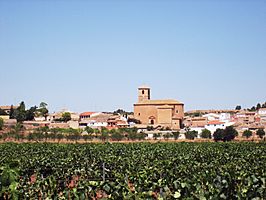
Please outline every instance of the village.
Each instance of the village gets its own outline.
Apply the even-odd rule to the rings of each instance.
[[[184,103],[172,99],[154,100],[151,99],[151,89],[147,86],[140,86],[138,89],[138,101],[134,105],[134,112],[127,112],[121,109],[113,112],[99,112],[87,111],[80,113],[73,112],[68,110],[63,110],[50,114],[47,108],[47,104],[42,102],[39,107],[33,107],[26,111],[24,102],[17,106],[0,106],[0,117],[3,122],[2,130],[0,130],[1,135],[7,135],[20,124],[19,132],[23,132],[24,136],[31,134],[32,138],[37,130],[43,130],[47,128],[50,130],[70,130],[76,130],[82,137],[93,133],[96,135],[103,132],[107,133],[113,133],[117,130],[123,130],[124,136],[118,137],[113,137],[121,140],[125,139],[125,134],[134,130],[134,134],[142,133],[141,139],[150,140],[167,139],[198,139],[202,138],[207,139],[212,139],[214,134],[218,130],[224,130],[228,127],[233,127],[237,132],[236,139],[261,139],[265,136],[266,120],[266,104],[259,104],[251,109],[241,109],[241,106],[237,106],[235,110],[200,110],[184,111]],[[21,120],[21,114],[18,113],[18,110],[25,112],[25,117],[27,114],[31,117],[27,117]],[[262,135],[257,134],[258,131],[262,131]]]

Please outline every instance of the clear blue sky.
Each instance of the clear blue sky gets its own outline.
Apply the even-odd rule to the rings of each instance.
[[[47,102],[51,111],[67,108],[74,111],[112,111],[118,108],[133,110],[133,103],[137,101],[137,86],[144,84],[149,85],[152,89],[152,99],[172,98],[185,102],[185,110],[196,109],[205,109],[234,108],[238,103],[244,107],[249,107],[258,102],[266,102],[266,0],[168,0],[124,0],[97,0],[92,1],[52,0],[38,1],[0,0],[0,105],[18,104],[23,99],[27,106],[37,105],[42,101]]]

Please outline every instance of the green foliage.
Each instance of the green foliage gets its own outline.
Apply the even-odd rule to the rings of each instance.
[[[147,131],[153,131],[154,129],[154,127],[152,126],[147,126],[146,129],[147,127]]]
[[[10,109],[9,116],[10,119],[15,119],[14,113],[14,109],[12,104]]]
[[[247,138],[250,138],[252,136],[252,132],[250,130],[246,130],[243,132],[243,136]]]
[[[34,120],[36,109],[37,111],[37,107],[35,106],[33,107],[32,107],[28,110],[26,110],[25,117],[26,122],[28,119],[29,121]]]
[[[45,117],[45,119],[48,115],[49,111],[47,108],[48,104],[44,102],[41,102],[39,106],[38,111],[39,116]]]
[[[4,121],[1,117],[0,119],[0,130],[2,130],[4,125]]]
[[[174,132],[172,132],[174,139],[177,140],[179,138],[180,134],[180,132],[176,131]]]
[[[241,110],[241,106],[239,105],[237,105],[235,109],[236,110]]]
[[[5,111],[0,108],[0,115],[8,115]]]
[[[161,133],[154,133],[153,136],[154,139],[156,140],[161,137]]]
[[[173,137],[173,134],[169,132],[168,132],[164,134],[163,135],[164,139],[168,140],[169,139]]]
[[[227,126],[225,130],[221,129],[218,129],[214,132],[213,137],[215,141],[222,141],[227,142],[225,141],[230,141],[234,140],[234,139],[238,134],[238,132],[231,126],[228,127]]]
[[[14,110],[13,115],[12,117],[18,121],[18,122],[22,122],[26,120],[26,116],[25,103],[22,101],[17,109]]]
[[[218,141],[222,141],[224,137],[224,130],[222,129],[218,129],[214,132],[213,137],[213,139],[217,142]]]
[[[210,139],[212,138],[211,131],[210,131],[207,129],[203,129],[201,133],[201,138]]]
[[[145,143],[123,144],[48,144],[44,143],[26,144],[17,144],[8,143],[0,145],[0,167],[1,188],[0,199],[100,199],[122,199],[240,199],[263,199],[266,195],[265,180],[266,147],[264,143],[159,143],[153,144]]]
[[[62,121],[67,122],[71,120],[71,113],[67,112],[64,112],[62,115]]]
[[[111,134],[111,139],[115,141],[120,141],[125,137],[118,131],[115,132]]]
[[[185,132],[185,135],[186,139],[193,140],[198,136],[198,132],[194,130],[192,131],[189,130]]]
[[[226,127],[224,131],[224,136],[223,140],[225,141],[229,141],[233,140],[237,135],[238,137],[238,132],[233,128],[235,127],[230,126],[228,127]]]
[[[265,135],[265,131],[263,129],[259,129],[256,131],[256,135],[257,135],[262,139]]]
[[[85,131],[89,134],[90,134],[94,133],[94,129],[90,127],[86,126],[88,127],[85,127]]]

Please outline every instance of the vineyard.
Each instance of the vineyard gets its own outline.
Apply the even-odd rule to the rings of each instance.
[[[50,144],[46,143],[28,144],[5,143],[0,145],[0,172],[1,176],[0,185],[0,199],[128,199],[254,199],[266,199],[266,143],[158,143],[154,144],[146,143],[118,144]]]

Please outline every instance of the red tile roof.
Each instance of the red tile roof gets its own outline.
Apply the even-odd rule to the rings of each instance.
[[[223,124],[225,123],[217,120],[212,120],[214,121],[210,121],[209,120],[208,125],[218,125]]]
[[[96,113],[97,112],[84,112],[79,115],[81,116],[89,116]]]

